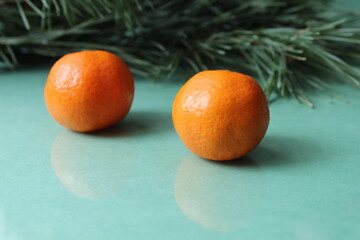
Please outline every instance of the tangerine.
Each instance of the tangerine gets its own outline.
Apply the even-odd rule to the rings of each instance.
[[[175,129],[181,139],[187,148],[197,155],[204,158],[212,160],[228,160],[238,158],[245,155],[254,149],[260,142],[264,136],[267,130],[269,122],[269,110],[266,97],[261,87],[256,80],[249,76],[240,73],[223,70],[210,70],[208,71],[203,71],[193,76],[179,91],[174,100],[172,114]]]
[[[108,127],[115,124],[126,116],[130,109],[134,95],[134,80],[129,68],[119,57],[114,54],[104,51],[82,51],[68,54],[59,59],[52,67],[48,76],[44,91],[45,100],[47,108],[52,117],[60,124],[67,128],[80,132],[86,132],[98,130]]]

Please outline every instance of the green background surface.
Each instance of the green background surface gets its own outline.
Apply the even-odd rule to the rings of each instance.
[[[360,235],[360,147],[360,91],[347,87],[339,87],[345,101],[341,101],[322,96],[313,96],[317,107],[313,110],[293,100],[279,100],[270,105],[271,121],[267,135],[257,149],[244,158],[229,163],[217,163],[196,157],[185,148],[173,129],[171,117],[171,107],[173,99],[181,84],[172,82],[157,84],[146,81],[137,81],[135,101],[130,113],[125,120],[116,127],[94,134],[80,134],[65,129],[56,123],[47,112],[43,98],[43,90],[48,68],[1,73],[0,104],[0,239],[10,240],[75,239],[79,240],[104,239],[298,239],[359,239]]]
[[[240,160],[224,163],[217,163],[199,158],[187,150],[173,129],[171,117],[171,104],[182,83],[167,82],[159,84],[137,80],[135,98],[131,111],[125,120],[115,127],[93,134],[80,134],[65,129],[57,124],[47,112],[43,98],[43,90],[49,68],[21,69],[15,72],[0,72],[0,240],[49,240],[175,239],[256,239],[282,240],[297,239],[336,240],[340,239],[357,240],[360,236],[360,91],[344,86],[335,86],[342,101],[321,95],[312,97],[316,105],[314,110],[291,100],[279,100],[270,105],[271,117],[269,129],[263,141],[255,150]],[[342,1],[338,8],[359,9],[359,1]]]

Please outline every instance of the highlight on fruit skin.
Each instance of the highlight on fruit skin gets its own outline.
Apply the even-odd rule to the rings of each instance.
[[[253,150],[260,142],[264,137],[268,127],[270,115],[266,97],[261,87],[256,80],[249,76],[240,73],[223,70],[211,70],[199,72],[187,81],[177,94],[174,100],[172,112],[173,123],[176,131],[186,147],[195,154],[201,157],[211,160],[229,160],[241,157]]]
[[[129,68],[117,55],[104,51],[83,51],[65,55],[56,62],[51,69],[48,76],[44,91],[44,95],[47,108],[51,116],[61,125],[72,130],[80,132],[87,132],[99,130],[114,125],[125,117],[129,111],[134,97],[134,80]]]

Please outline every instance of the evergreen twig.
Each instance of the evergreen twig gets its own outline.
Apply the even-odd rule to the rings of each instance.
[[[178,70],[194,72],[215,68],[228,68],[256,75],[268,96],[275,94],[282,97],[292,96],[309,106],[313,105],[306,94],[310,90],[327,92],[332,81],[348,83],[360,87],[360,71],[352,65],[360,62],[360,27],[350,27],[346,24],[354,19],[355,15],[331,12],[328,0],[260,0],[246,1],[194,0],[190,1],[178,0],[167,1],[163,0],[72,0],[0,0],[0,61],[4,62],[8,67],[13,68],[27,55],[32,54],[45,57],[59,57],[67,53],[89,49],[102,49],[116,53],[129,64],[135,74],[149,78],[169,77]],[[324,77],[331,74],[332,78]]]

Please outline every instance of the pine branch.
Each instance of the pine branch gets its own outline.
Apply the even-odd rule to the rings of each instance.
[[[360,63],[360,28],[347,25],[357,16],[350,14],[340,14],[330,10],[330,1],[322,0],[257,0],[240,3],[235,0],[222,1],[218,0],[194,0],[190,1],[176,0],[169,1],[161,0],[148,1],[130,0],[18,0],[14,1],[0,0],[0,60],[12,69],[27,56],[33,54],[43,57],[60,57],[70,52],[92,49],[101,49],[116,53],[129,64],[134,73],[143,77],[155,79],[172,76],[177,71],[191,74],[201,70],[219,68],[228,68],[253,75],[259,80],[268,96],[293,97],[310,106],[313,105],[307,96],[309,91],[327,92],[333,81],[343,82],[360,88],[360,71],[352,65]]]

